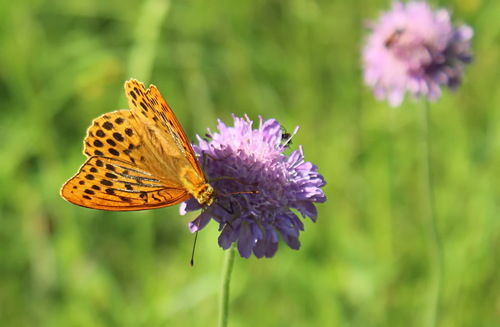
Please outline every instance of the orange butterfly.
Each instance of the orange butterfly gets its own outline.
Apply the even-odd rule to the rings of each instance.
[[[117,211],[140,210],[158,208],[174,205],[193,197],[203,206],[210,206],[215,200],[215,191],[206,179],[191,145],[176,117],[156,87],[152,85],[146,90],[143,83],[131,79],[125,83],[125,91],[131,110],[119,110],[99,116],[88,129],[84,144],[84,153],[88,158],[76,175],[65,183],[60,192],[62,197],[73,204],[94,209]]]

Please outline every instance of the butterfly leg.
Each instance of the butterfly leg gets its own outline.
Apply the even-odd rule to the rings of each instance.
[[[229,201],[230,208],[229,209],[224,206],[218,202],[217,203],[218,206],[231,215],[233,215],[235,212],[233,206],[232,201]]]
[[[234,215],[236,211],[234,209],[232,201],[229,201],[229,208],[228,208],[220,203],[221,202],[216,202],[217,205],[223,210],[231,215]],[[201,210],[207,211],[207,212],[212,216],[216,218],[220,221],[224,221],[223,217],[216,213],[208,207],[206,207]],[[232,229],[230,222],[226,222],[226,224],[228,224]]]

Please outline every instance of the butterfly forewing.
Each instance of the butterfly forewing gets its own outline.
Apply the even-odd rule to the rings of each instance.
[[[139,82],[133,78],[125,83],[125,87],[126,93],[129,100],[129,107],[136,113],[138,117],[142,118],[149,122],[154,122],[155,126],[165,134],[169,134],[174,141],[177,148],[181,151],[191,167],[196,170],[197,174],[201,177],[203,173],[195,154],[183,129],[172,110],[154,85],[151,85],[149,89],[145,91],[143,83]]]

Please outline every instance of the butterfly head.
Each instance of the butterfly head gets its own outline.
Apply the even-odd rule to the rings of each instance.
[[[193,194],[193,195],[200,204],[207,207],[212,205],[217,199],[213,188],[210,184],[206,183],[204,184],[199,186]]]
[[[200,205],[207,207],[213,204],[216,200],[214,188],[203,178],[192,169],[185,167],[181,169],[180,180],[187,191],[197,200]]]

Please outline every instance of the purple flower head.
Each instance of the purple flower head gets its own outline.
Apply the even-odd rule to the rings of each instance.
[[[326,202],[326,198],[321,187],[325,186],[325,181],[315,165],[305,161],[302,146],[287,156],[283,153],[287,146],[283,139],[281,126],[275,119],[264,121],[260,116],[260,126],[252,130],[252,122],[247,116],[240,118],[233,115],[234,127],[229,127],[219,120],[218,125],[219,133],[213,133],[209,130],[205,140],[198,136],[199,145],[193,145],[209,181],[216,191],[218,201],[207,208],[193,221],[189,225],[191,232],[201,229],[212,219],[218,222],[221,233],[218,242],[223,249],[228,249],[235,241],[241,257],[249,258],[253,252],[257,258],[272,257],[277,252],[279,235],[293,249],[300,249],[300,243],[298,239],[300,231],[304,230],[304,225],[297,215],[299,212],[303,218],[308,217],[315,222],[317,213],[314,203]],[[181,214],[202,208],[193,197],[181,205]]]
[[[472,28],[466,25],[455,27],[451,24],[449,11],[442,9],[433,12],[427,3],[420,1],[412,1],[405,4],[398,2],[394,3],[391,11],[384,13],[376,24],[371,25],[372,32],[368,38],[363,52],[364,72],[364,79],[366,84],[373,88],[375,96],[379,99],[388,98],[390,106],[399,106],[403,100],[406,91],[417,97],[423,96],[435,101],[441,95],[441,86],[445,85],[452,89],[456,89],[460,83],[465,64],[471,63],[470,40],[474,34]]]

